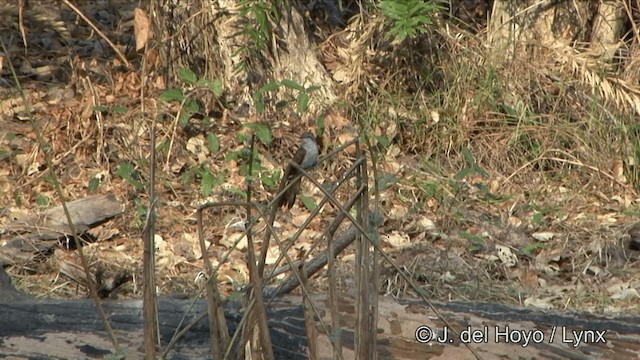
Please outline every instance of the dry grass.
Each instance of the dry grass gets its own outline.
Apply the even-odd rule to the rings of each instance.
[[[617,301],[616,283],[636,289],[638,284],[633,278],[635,260],[615,255],[625,247],[626,228],[637,219],[637,148],[635,119],[638,113],[638,88],[622,66],[610,67],[585,48],[553,45],[536,52],[535,58],[524,52],[505,62],[498,57],[482,34],[474,35],[448,24],[447,30],[435,30],[420,39],[366,53],[370,56],[358,59],[358,68],[377,69],[369,78],[364,71],[357,72],[361,90],[351,117],[361,119],[376,136],[385,136],[391,144],[384,154],[386,162],[399,162],[400,181],[393,186],[394,195],[385,195],[391,219],[385,231],[398,230],[409,235],[409,248],[390,251],[436,299],[462,299],[531,304],[542,298],[550,306],[612,311],[632,305],[629,298]],[[393,271],[386,273],[382,288],[392,295],[412,296],[406,285]],[[506,267],[495,255],[499,243],[520,254],[516,267]],[[437,228],[426,230],[415,226],[422,216],[437,221]],[[553,240],[539,244],[531,235],[540,232],[555,232]],[[483,244],[480,251],[471,251],[473,241]],[[623,58],[616,61],[633,66],[633,58]],[[471,241],[464,233],[478,237]],[[539,247],[529,254],[528,247]],[[372,40],[373,45],[385,42]],[[350,50],[352,54],[366,52]]]

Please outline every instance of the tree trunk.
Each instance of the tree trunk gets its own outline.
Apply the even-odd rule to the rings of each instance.
[[[307,87],[314,85],[323,87],[313,94],[310,109],[312,113],[335,102],[334,82],[317,57],[318,52],[315,45],[309,41],[302,17],[295,6],[286,6],[281,3],[264,11],[267,26],[261,28],[256,18],[256,9],[242,15],[238,2],[229,0],[191,0],[187,2],[176,0],[160,0],[153,11],[154,21],[162,65],[170,87],[176,81],[177,69],[188,67],[200,77],[221,80],[229,100],[237,105],[236,109],[249,109],[253,107],[253,95],[263,84],[288,79]],[[257,45],[255,33],[251,30],[267,37],[263,47]]]
[[[624,9],[620,1],[602,1],[598,2],[578,1],[543,2],[530,0],[522,1],[495,0],[489,27],[489,34],[495,55],[510,59],[522,51],[526,51],[527,58],[535,58],[538,51],[560,44],[572,46],[576,43],[591,43],[591,47],[595,54],[603,56],[607,59],[612,59],[619,46],[625,21]]]

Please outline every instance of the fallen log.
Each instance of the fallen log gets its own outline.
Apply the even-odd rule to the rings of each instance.
[[[380,296],[377,351],[379,359],[449,358],[462,359],[475,358],[462,342],[466,342],[484,359],[546,358],[560,359],[610,358],[627,359],[640,357],[640,316],[608,316],[583,313],[561,312],[485,303],[457,302],[434,304],[455,329],[447,329],[427,306],[417,301],[401,301]],[[45,357],[49,359],[81,359],[102,358],[113,351],[91,300],[39,300],[22,295],[18,298],[0,298],[0,356],[21,359]],[[276,359],[306,359],[307,340],[305,336],[301,297],[284,295],[273,302],[267,313]],[[128,360],[142,358],[142,300],[104,300],[104,307]],[[160,297],[158,306],[161,343],[166,344],[179,329],[180,324],[187,324],[206,311],[206,304],[203,300],[193,301],[169,297]],[[208,358],[209,351],[207,321],[200,321],[188,331],[169,354],[168,359],[191,359]],[[346,359],[355,359],[353,351],[355,314],[353,299],[346,296],[341,298],[339,310],[341,316],[343,353]],[[323,359],[329,359],[331,353],[329,337],[315,318],[318,336],[315,340]],[[239,304],[230,303],[224,308],[230,331],[234,332],[243,315]],[[327,325],[329,313],[325,296],[315,295],[313,299]],[[0,292],[14,292],[4,287]],[[424,342],[429,335],[433,337],[430,341]]]
[[[124,212],[124,205],[118,201],[114,195],[94,195],[66,203],[71,220],[74,225],[75,234],[68,222],[63,207],[58,206],[38,214],[32,214],[13,221],[0,230],[0,235],[11,236],[11,238],[5,240],[0,238],[0,266],[5,266],[17,263],[28,263],[40,255],[51,253],[58,244],[58,240],[62,238],[70,239],[75,235],[81,235],[91,228],[106,221]]]

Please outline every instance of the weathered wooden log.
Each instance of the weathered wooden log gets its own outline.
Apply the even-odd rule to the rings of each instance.
[[[23,236],[31,239],[48,240],[54,240],[64,236],[69,236],[74,234],[68,223],[63,207],[60,205],[37,215],[31,215],[21,219],[9,223],[4,230],[10,233],[17,233],[28,234]],[[89,229],[93,225],[101,222],[120,214],[124,211],[124,205],[118,201],[114,195],[95,195],[72,201],[66,204],[77,235]]]
[[[459,333],[455,335],[422,303],[415,301],[397,301],[390,298],[380,297],[377,353],[380,359],[444,358],[473,359],[474,355],[460,342],[465,341],[484,359],[511,359],[524,358],[567,359],[604,358],[628,359],[640,357],[640,316],[609,316],[551,311],[493,304],[463,302],[437,303],[436,306]],[[61,359],[76,358],[86,359],[103,357],[111,352],[112,347],[90,300],[38,300],[23,296],[18,301],[14,298],[0,304],[0,357]],[[295,296],[279,297],[267,311],[276,359],[305,359],[307,344],[305,336],[301,299]],[[127,359],[143,358],[138,348],[142,342],[142,302],[138,300],[113,301],[107,300],[104,305],[121,344],[125,349]],[[185,325],[206,311],[205,301],[197,301],[189,313],[191,301],[177,298],[165,297],[159,300],[160,333],[163,344],[167,344],[186,313]],[[200,321],[180,340],[168,358],[173,359],[195,359],[208,358],[209,348],[206,321]],[[346,359],[354,359],[353,349],[355,314],[353,300],[344,296],[339,307],[341,317],[343,353]],[[315,340],[322,358],[331,358],[330,340],[320,325],[320,319],[316,319],[319,336]],[[225,310],[230,331],[234,331],[242,316],[238,304],[229,304]],[[326,297],[318,295],[313,300],[328,325]],[[446,341],[440,342],[434,339],[424,344],[415,337],[430,335]]]
[[[0,230],[0,234],[6,234],[12,238],[0,241],[0,265],[4,266],[19,262],[29,262],[40,254],[46,254],[52,251],[58,244],[58,239],[66,237],[72,237],[74,233],[68,223],[63,207],[58,206],[41,213],[30,215],[7,224],[5,228]],[[115,195],[95,195],[72,201],[67,203],[67,208],[74,226],[75,235],[80,235],[92,227],[124,212],[124,205],[116,199]]]

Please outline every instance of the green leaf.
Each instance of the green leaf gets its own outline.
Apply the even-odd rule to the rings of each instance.
[[[275,189],[277,185],[280,178],[281,174],[279,170],[276,170],[270,173],[268,172],[263,172],[260,174],[260,178],[263,185],[268,189]]]
[[[382,146],[387,147],[390,145],[390,140],[385,136],[376,136],[376,139]]]
[[[276,82],[272,82],[264,85],[258,90],[258,92],[263,93],[269,91],[277,90],[280,86],[280,84]]]
[[[43,208],[48,206],[50,202],[50,200],[47,196],[43,194],[39,194],[37,197],[36,201],[39,207]]]
[[[269,144],[271,143],[272,139],[270,131],[268,127],[263,125],[257,128],[256,131],[259,140],[268,145]]]
[[[186,68],[180,68],[178,71],[178,75],[180,79],[187,83],[191,84],[195,84],[197,81],[197,77],[195,73],[190,69]]]
[[[474,172],[473,169],[469,168],[465,168],[461,170],[453,177],[457,180],[461,180],[472,174]]]
[[[248,123],[244,125],[254,130],[256,135],[260,141],[267,145],[271,143],[272,139],[271,135],[270,130],[266,125],[258,123]]]
[[[268,37],[269,25],[267,18],[266,13],[263,8],[257,7],[255,12],[254,10],[254,12],[258,25],[258,27],[261,31],[261,37],[265,39]]]
[[[41,148],[43,151],[48,153],[49,152],[52,150],[52,145],[48,143],[43,143],[45,144],[42,144]]]
[[[431,297],[431,293],[426,289],[423,287],[419,287],[421,288],[417,289],[417,293],[421,295],[421,296],[425,298],[429,298]]]
[[[237,151],[231,151],[233,152],[228,152],[226,156],[225,157],[225,161],[227,161],[236,160],[240,158],[240,153]]]
[[[171,143],[170,140],[166,140],[160,143],[159,143],[156,149],[157,152],[162,154],[166,154],[168,152]]]
[[[116,175],[117,175],[126,180],[130,180],[132,179],[131,175],[134,170],[134,167],[129,163],[122,163],[118,168],[116,171]]]
[[[195,84],[199,87],[207,88],[208,89],[217,97],[221,96],[222,94],[222,85],[221,81],[217,79],[212,81],[210,80],[205,79],[201,79]]]
[[[316,127],[319,131],[316,133],[322,134],[323,131],[325,127],[325,116],[321,116],[323,117],[319,117],[316,121]]]
[[[142,226],[144,223],[147,216],[147,208],[144,204],[140,199],[141,198],[137,198],[135,201],[135,212],[137,216],[136,217],[133,221],[133,225],[138,226]]]
[[[180,113],[178,121],[179,121],[179,125],[184,128],[189,122],[191,115],[190,113],[186,111],[185,111],[180,112]]]
[[[109,354],[103,359],[108,360],[126,360],[127,356],[126,357],[127,353],[125,350],[125,348],[121,348],[118,352]]]
[[[212,191],[213,188],[214,178],[210,171],[208,169],[204,169],[201,173],[202,180],[201,187],[201,195],[205,197],[210,195]]]
[[[200,111],[200,107],[197,101],[193,99],[190,98],[184,102],[183,111],[184,112],[194,113]]]
[[[317,206],[313,198],[305,196],[301,194],[300,197],[301,200],[304,206],[310,211],[316,210]]]
[[[389,33],[394,36],[396,41],[401,41],[409,37],[415,37],[417,33],[426,31],[426,26],[433,23],[432,19],[442,7],[432,2],[428,2],[421,0],[405,0],[401,1],[393,0],[383,0],[379,2],[379,6],[382,13],[389,21],[392,27]]]
[[[258,172],[265,169],[258,154],[256,149],[253,156],[253,160],[251,168],[252,172]],[[249,172],[249,155],[242,156],[244,161],[240,167],[240,174],[244,176],[250,176],[253,174]],[[250,152],[247,148],[247,153],[251,153]]]
[[[101,182],[99,178],[94,176],[94,177],[91,178],[88,187],[88,191],[92,193],[96,191],[98,188]]]
[[[531,219],[532,224],[537,225],[541,224],[541,223],[543,219],[543,213],[541,212],[536,212],[532,217],[532,221]]]
[[[209,133],[207,137],[208,147],[208,148],[211,152],[215,154],[219,151],[219,141],[216,135],[212,133]]]
[[[265,106],[263,100],[264,94],[268,91],[277,90],[280,86],[280,84],[276,82],[272,82],[264,85],[258,90],[255,93],[253,97],[254,98],[254,102],[256,109],[257,112],[260,113],[264,112]]]
[[[236,187],[232,187],[228,190],[233,194],[236,195],[242,199],[246,199],[246,192],[245,192],[240,189]]]
[[[286,87],[297,90],[301,92],[305,92],[305,88],[303,86],[292,80],[286,79],[282,80],[280,83]]]
[[[184,97],[183,93],[181,89],[170,88],[170,89],[165,90],[160,96],[161,99],[166,102],[175,101],[182,102],[184,98]]]
[[[143,184],[139,180],[139,175],[135,173],[134,166],[129,163],[122,163],[116,171],[116,175],[117,175],[124,179],[138,190],[140,190],[144,188]]]
[[[311,93],[321,89],[321,87],[319,86],[309,86],[311,87],[307,88],[305,92],[307,93]]]
[[[463,156],[467,165],[471,166],[476,164],[476,162],[471,152],[467,148],[463,148],[462,150]]]
[[[303,92],[299,95],[298,99],[297,108],[298,113],[301,114],[305,112],[308,108],[309,98],[309,94]]]
[[[255,47],[258,49],[262,49],[265,47],[266,43],[262,33],[254,29],[247,29],[245,32],[248,37],[252,39],[255,43]]]
[[[479,165],[477,165],[477,164],[473,166],[473,170],[477,173],[486,178],[490,177],[489,176],[488,172],[483,168]]]

